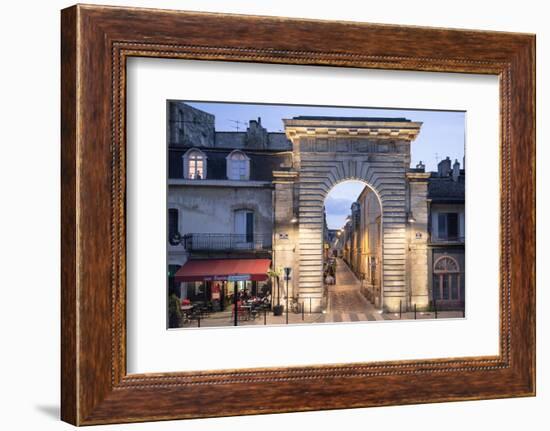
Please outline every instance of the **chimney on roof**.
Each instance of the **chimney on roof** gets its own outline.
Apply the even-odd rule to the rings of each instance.
[[[460,174],[460,164],[456,158],[452,169],[452,178],[454,182],[457,182]]]
[[[267,147],[268,137],[268,133],[266,129],[261,125],[261,118],[258,116],[257,120],[253,119],[249,120],[249,126],[246,132],[245,145],[249,148],[254,148],[263,149]]]
[[[420,162],[416,165],[416,169],[421,170],[423,172],[425,172],[425,163],[424,165],[422,161],[418,161]]]
[[[438,163],[438,175],[441,177],[448,177],[451,171],[451,161],[449,157],[447,155],[446,159],[443,160]]]

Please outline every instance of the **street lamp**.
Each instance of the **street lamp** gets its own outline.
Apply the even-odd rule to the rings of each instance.
[[[294,224],[298,222],[298,219],[295,215],[291,218],[290,223]]]
[[[289,267],[284,267],[284,275],[286,283],[286,324],[288,324],[288,311],[289,299],[289,295],[288,282],[290,278],[291,268]]]
[[[415,223],[416,221],[416,220],[413,215],[412,211],[411,211],[409,212],[408,213],[408,222],[411,223]]]

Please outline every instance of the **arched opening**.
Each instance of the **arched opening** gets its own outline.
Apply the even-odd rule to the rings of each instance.
[[[183,158],[184,166],[183,170],[185,179],[189,179],[198,180],[207,178],[207,158],[205,154],[200,150],[196,148],[192,148],[184,154]]]
[[[438,302],[439,306],[450,307],[454,305],[463,303],[464,299],[464,293],[461,280],[462,276],[459,263],[453,256],[445,255],[440,257],[434,262],[433,271],[433,300]]]
[[[227,178],[233,180],[248,180],[250,177],[250,158],[243,152],[239,150],[233,150],[226,158],[226,170]]]
[[[382,207],[380,199],[375,190],[364,181],[355,179],[339,182],[330,189],[324,200],[323,273],[327,296],[327,312],[359,313],[369,309],[382,307],[382,260],[383,252],[382,229]]]

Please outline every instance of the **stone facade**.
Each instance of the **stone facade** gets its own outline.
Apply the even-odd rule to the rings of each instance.
[[[429,214],[428,205],[428,181],[431,173],[413,172],[407,174],[409,189],[409,214],[408,247],[407,266],[408,270],[410,291],[408,301],[409,307],[416,305],[418,309],[423,310],[427,309],[430,302],[428,276],[428,238],[429,240],[428,227]]]
[[[464,213],[464,196],[465,174],[457,161],[452,166],[448,158],[440,161],[437,172],[425,172],[425,167],[421,163],[414,169],[409,169],[406,175],[407,180],[406,197],[406,251],[405,255],[406,269],[405,275],[393,274],[395,281],[405,280],[407,295],[399,304],[403,311],[437,309],[463,309],[465,304]],[[375,277],[381,271],[387,274],[382,256],[373,245],[380,238],[371,227],[377,213],[369,210],[374,192],[368,186],[351,207],[352,213],[358,204],[361,219],[358,233],[353,218],[345,225],[341,242],[344,252],[344,257],[358,277],[363,280],[365,295],[376,307],[380,307],[377,292],[387,290],[387,286],[391,279],[381,280]],[[354,248],[353,238],[359,235],[362,243]],[[349,257],[363,255],[362,262],[358,263]],[[375,268],[369,267],[367,262],[374,256]],[[446,261],[452,268],[447,265],[438,269],[438,262]],[[388,311],[395,311],[388,307],[382,307]]]
[[[283,168],[292,162],[288,152],[291,144],[282,133],[269,133],[261,124],[261,119],[252,120],[247,130],[239,132],[219,132],[214,129],[215,117],[180,101],[168,101],[168,204],[169,218],[168,259],[169,275],[173,277],[174,273],[191,259],[229,259],[272,258],[273,218],[274,211],[273,200],[276,187],[274,171]],[[231,177],[231,157],[236,152],[241,155],[239,163],[245,163],[247,169],[237,170],[238,178]],[[199,177],[190,175],[192,170],[190,152],[199,157],[202,172]],[[242,231],[237,229],[236,218],[244,214],[246,221]],[[180,286],[181,291],[187,291],[187,286]]]
[[[398,310],[400,301],[408,301],[408,287],[406,277],[406,254],[407,174],[410,163],[410,144],[419,133],[421,124],[402,119],[311,117],[298,117],[284,121],[286,134],[293,144],[293,170],[297,175],[295,186],[297,190],[299,228],[296,258],[298,262],[298,276],[294,282],[299,284],[299,298],[306,300],[311,298],[319,311],[322,303],[323,291],[323,217],[325,197],[336,184],[348,180],[359,180],[369,185],[380,198],[382,210],[382,222],[383,264],[382,268],[383,308],[389,311]]]

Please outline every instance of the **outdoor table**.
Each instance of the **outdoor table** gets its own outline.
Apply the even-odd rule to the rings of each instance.
[[[252,306],[250,305],[241,305],[240,309],[241,308],[247,312],[247,320],[249,320],[251,315],[251,310]]]
[[[189,320],[189,316],[194,307],[194,305],[182,305],[180,308],[184,315],[184,319],[187,320]]]

